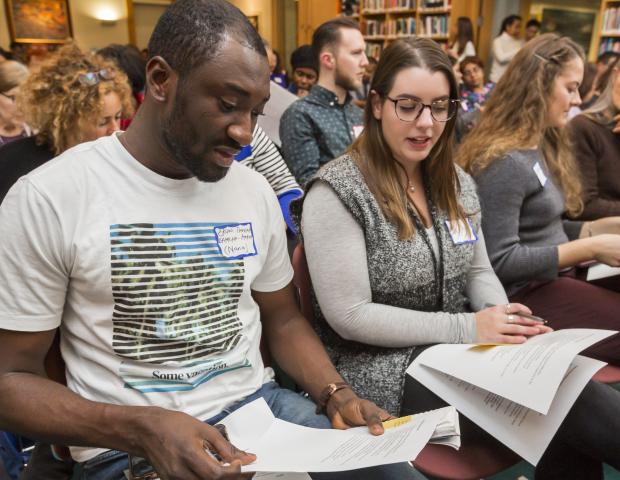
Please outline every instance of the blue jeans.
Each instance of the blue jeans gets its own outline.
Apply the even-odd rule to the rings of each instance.
[[[273,381],[264,385],[253,394],[225,409],[219,414],[207,420],[206,423],[215,424],[242,406],[260,397],[264,398],[272,411],[277,418],[297,424],[315,428],[331,428],[331,424],[327,416],[315,414],[315,404],[310,400],[290,390],[282,388]],[[77,464],[74,470],[73,480],[126,480],[124,470],[128,469],[128,458],[126,453],[112,450],[103,453],[83,463]],[[402,463],[342,472],[316,473],[309,474],[314,480],[421,480],[425,478],[408,463]]]

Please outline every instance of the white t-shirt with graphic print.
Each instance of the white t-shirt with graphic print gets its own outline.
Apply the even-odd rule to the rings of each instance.
[[[122,405],[153,405],[183,411],[203,421],[258,389],[269,377],[259,353],[261,330],[258,307],[251,297],[251,291],[275,291],[290,283],[293,274],[286,248],[285,227],[276,197],[266,180],[251,170],[234,163],[225,178],[212,184],[194,179],[174,180],[157,174],[133,159],[115,135],[75,147],[19,180],[0,205],[0,328],[21,331],[41,331],[61,327],[61,348],[66,367],[68,388],[88,399]],[[76,461],[84,461],[102,450],[75,448],[71,450]]]

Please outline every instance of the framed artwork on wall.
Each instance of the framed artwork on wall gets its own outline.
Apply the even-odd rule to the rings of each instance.
[[[548,8],[544,6],[542,12],[542,26],[541,30],[543,33],[552,32],[560,35],[569,37],[581,46],[587,54],[589,52],[593,34],[597,11],[593,10],[565,8]]]
[[[63,43],[72,37],[72,31],[68,0],[5,0],[9,29],[12,41],[20,43]]]

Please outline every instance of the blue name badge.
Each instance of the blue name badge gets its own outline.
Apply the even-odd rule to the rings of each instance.
[[[222,256],[228,259],[240,259],[245,257],[257,255],[257,250],[254,239],[252,225],[249,221],[248,223],[240,223],[224,225],[214,227],[215,234],[218,248]]]
[[[465,222],[461,220],[455,221],[446,220],[445,223],[454,245],[466,244],[476,242],[478,238],[472,225],[470,220],[468,218]]]

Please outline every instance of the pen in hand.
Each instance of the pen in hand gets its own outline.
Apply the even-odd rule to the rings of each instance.
[[[522,317],[525,318],[539,322],[543,324],[547,324],[548,322],[542,318],[538,316],[533,315],[522,312],[514,312],[513,315],[517,315]],[[496,305],[488,303],[484,304],[484,308],[488,308],[496,306]]]

